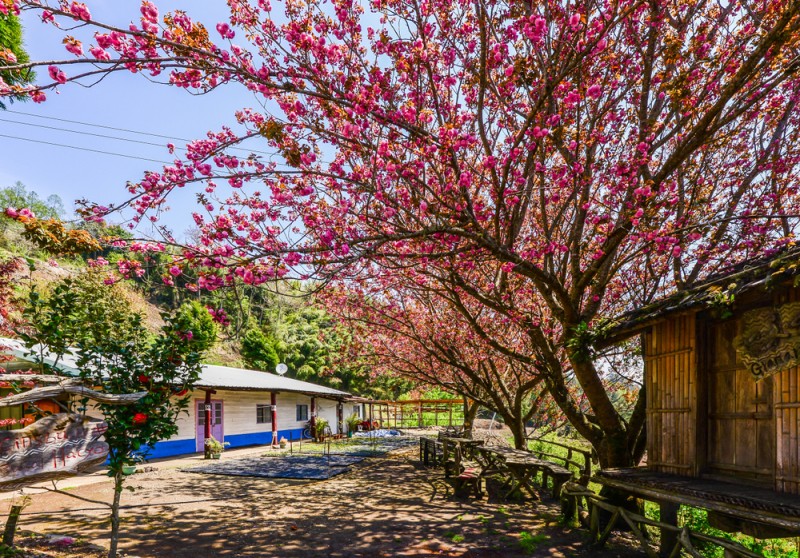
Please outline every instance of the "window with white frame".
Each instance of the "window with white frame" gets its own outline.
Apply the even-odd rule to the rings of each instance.
[[[361,406],[359,405],[354,405],[353,408],[353,414],[360,417],[361,415]]]
[[[298,422],[303,421],[309,421],[309,405],[297,404],[296,407],[296,419]]]
[[[257,424],[272,424],[272,414],[271,405],[265,404],[256,404],[256,420]]]

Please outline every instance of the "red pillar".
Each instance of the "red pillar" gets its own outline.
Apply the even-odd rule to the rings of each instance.
[[[204,434],[204,438],[205,458],[210,458],[210,453],[205,445],[205,441],[211,438],[212,405],[211,400],[211,390],[206,390],[205,394],[204,411],[205,415]]]
[[[272,446],[274,447],[279,444],[278,436],[277,413],[277,395],[275,392],[271,392],[271,411],[272,433]]]
[[[343,403],[340,401],[337,406],[337,434],[344,434],[344,414]]]

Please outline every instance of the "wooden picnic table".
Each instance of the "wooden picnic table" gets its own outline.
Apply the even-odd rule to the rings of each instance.
[[[509,481],[510,488],[506,494],[506,498],[517,491],[526,492],[535,500],[540,500],[539,496],[533,484],[537,476],[538,472],[542,470],[542,461],[535,458],[530,459],[511,455],[505,458],[505,465],[509,473]]]
[[[506,456],[511,455],[507,448],[502,448],[485,446],[475,447],[475,457],[482,469],[481,476],[487,476],[491,474],[498,473],[504,474],[508,472],[505,463]]]
[[[515,449],[483,446],[476,448],[476,459],[482,468],[482,476],[497,473],[508,475],[507,481],[504,485],[512,485],[507,496],[518,490],[523,490],[538,500],[538,495],[532,485],[541,470],[543,476],[542,483],[546,486],[548,476],[553,480],[553,497],[558,498],[564,483],[573,476],[570,471],[556,464],[537,458],[529,452]]]

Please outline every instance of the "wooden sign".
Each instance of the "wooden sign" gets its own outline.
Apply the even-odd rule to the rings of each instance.
[[[102,437],[107,428],[107,423],[78,414],[62,413],[46,417],[20,430],[0,431],[0,489],[9,490],[44,480],[55,479],[73,475],[89,467],[104,462],[110,448]]]
[[[759,308],[746,312],[742,315],[739,333],[733,340],[733,344],[740,359],[752,374],[759,380],[800,364],[800,303],[790,303],[777,307]]]

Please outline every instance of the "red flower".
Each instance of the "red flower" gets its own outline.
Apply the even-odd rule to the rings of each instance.
[[[179,391],[174,395],[181,397],[184,396],[188,393],[188,391],[187,389],[183,389]]]
[[[139,382],[143,384],[146,384],[150,382],[150,380],[149,376],[142,374],[143,375],[139,375],[138,378]]]
[[[148,418],[148,415],[144,413],[136,413],[133,418],[133,424],[138,425],[142,425],[146,423]]]

